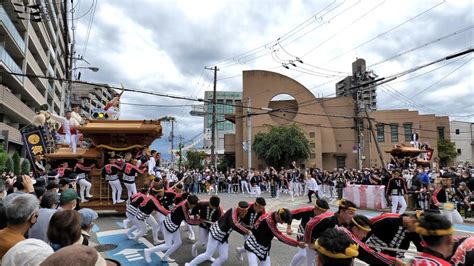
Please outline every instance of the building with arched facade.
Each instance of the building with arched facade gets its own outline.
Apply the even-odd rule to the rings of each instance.
[[[270,126],[283,126],[295,124],[303,130],[310,144],[311,151],[309,159],[299,164],[309,167],[316,167],[324,169],[332,169],[338,167],[344,167],[357,168],[359,163],[357,149],[358,138],[354,120],[355,114],[355,103],[352,97],[346,96],[327,98],[317,98],[305,87],[294,79],[275,72],[259,70],[243,71],[242,105],[253,107],[249,108],[236,106],[234,115],[235,127],[235,134],[226,134],[224,138],[226,155],[235,156],[235,167],[264,169],[267,165],[252,152],[249,160],[248,143],[252,143],[256,134],[269,131]],[[427,143],[434,149],[433,158],[437,157],[437,141],[439,137],[449,138],[449,119],[445,116],[439,117],[432,115],[420,115],[417,111],[401,110],[383,110],[369,112],[377,139],[382,151],[388,150],[394,146],[410,142],[413,133],[418,133],[421,141]],[[370,135],[368,120],[364,118],[364,125],[360,134],[362,167],[376,167],[381,165],[375,144]],[[279,101],[277,96],[283,94],[291,95],[292,99],[286,98]],[[389,154],[382,152],[385,164],[391,159]],[[362,116],[366,113],[358,113]]]

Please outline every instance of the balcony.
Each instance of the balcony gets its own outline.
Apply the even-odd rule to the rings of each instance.
[[[37,65],[37,61],[30,51],[27,51],[27,62],[28,64],[36,75],[41,76],[43,76],[44,75],[42,70],[38,64]],[[43,90],[46,90],[47,88],[47,80],[45,79],[38,79],[40,84],[43,86]]]
[[[7,14],[7,12],[1,4],[0,5],[0,21],[11,35],[20,49],[23,53],[24,55],[26,48],[26,46],[22,36],[18,31],[11,20]]]
[[[39,54],[40,60],[36,60],[42,65],[43,69],[46,69],[47,67],[47,63],[46,65],[47,60],[47,56],[43,47],[36,33],[32,27],[31,22],[30,22],[29,38],[30,38],[33,45],[30,45],[31,48],[34,48],[35,53]]]
[[[42,95],[38,89],[29,78],[26,78],[24,83],[24,87],[27,92],[31,97],[38,105],[42,105],[42,104],[46,103],[46,101],[44,95]]]
[[[55,73],[53,68],[49,63],[47,68],[48,72],[48,76],[51,77],[55,77]]]
[[[21,132],[17,129],[6,124],[2,122],[0,122],[0,131],[7,130],[8,132],[8,139],[10,142],[14,142],[18,144],[23,144],[22,139]]]
[[[22,119],[22,124],[26,124],[31,122],[35,114],[35,112],[18,98],[13,94],[11,92],[7,87],[0,85],[0,105],[4,106],[9,110],[4,110],[9,116],[14,117],[18,119]]]
[[[0,46],[0,60],[10,71],[11,72],[19,73],[23,73],[23,72],[20,66],[18,66],[18,65],[8,53],[3,46]],[[23,82],[24,78],[25,77],[19,76],[15,76],[19,81]]]

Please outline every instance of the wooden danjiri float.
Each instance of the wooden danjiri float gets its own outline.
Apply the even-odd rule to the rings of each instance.
[[[112,204],[110,184],[101,176],[102,167],[107,164],[110,156],[124,155],[124,161],[127,155],[135,158],[137,154],[149,155],[149,147],[154,140],[162,136],[162,128],[159,121],[155,120],[108,120],[104,119],[90,120],[85,119],[76,129],[81,140],[75,153],[69,146],[56,141],[57,134],[50,124],[46,122],[42,125],[33,125],[22,131],[23,137],[27,151],[28,158],[34,166],[35,157],[41,156],[47,172],[54,172],[63,162],[68,162],[70,168],[74,168],[78,157],[83,157],[86,165],[95,165],[87,177],[92,184],[91,193],[93,197],[90,201],[81,203],[81,207],[86,207],[98,210],[115,210],[121,212],[125,210],[125,203]],[[136,185],[138,190],[149,178],[146,170],[145,173],[136,177]],[[127,199],[127,189],[122,185],[122,200]],[[34,168],[34,176],[41,176]]]

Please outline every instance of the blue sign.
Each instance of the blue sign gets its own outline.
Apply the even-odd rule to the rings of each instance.
[[[144,255],[143,253],[145,248],[154,247],[151,243],[146,240],[142,241],[145,243],[140,243],[133,240],[128,239],[125,233],[128,229],[118,229],[120,230],[115,230],[99,232],[97,234],[97,239],[101,245],[108,244],[118,245],[115,249],[106,252],[107,257],[119,261],[122,265],[172,265],[167,262],[161,262],[160,258],[157,254],[153,253],[151,256],[152,262],[149,264],[145,261]],[[178,264],[172,263],[174,265]]]

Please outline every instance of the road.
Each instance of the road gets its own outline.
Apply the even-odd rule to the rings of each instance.
[[[101,215],[93,230],[94,232],[92,242],[96,244],[110,244],[102,247],[107,250],[103,255],[120,261],[124,265],[148,265],[143,258],[143,249],[147,244],[149,247],[152,239],[150,230],[143,243],[137,243],[125,237],[121,228],[121,224],[124,218],[123,216],[109,215]],[[272,265],[280,266],[287,266],[296,252],[296,248],[288,246],[274,239],[270,253]],[[269,194],[263,194],[267,201],[267,211],[272,211],[282,207],[293,209],[309,205],[307,202],[307,197],[297,197],[293,203],[288,196],[284,195],[278,199],[274,199],[270,198]],[[188,239],[183,227],[180,227],[183,244],[171,257],[176,262],[168,265],[181,265],[192,260],[191,247],[194,242]],[[242,262],[237,260],[235,249],[239,246],[243,246],[243,237],[234,231],[229,238],[229,258],[225,265],[242,265]],[[219,195],[221,199],[221,204],[225,210],[236,205],[238,201],[242,200],[253,201],[248,195],[223,193]],[[467,224],[456,225],[457,234],[465,234],[474,235],[474,226]],[[358,210],[358,213],[371,217],[376,216],[382,212],[363,210]],[[153,263],[149,265],[167,265],[161,263],[158,256],[153,256]],[[210,196],[206,194],[200,194],[198,195],[201,200],[207,200]],[[299,221],[296,221],[291,225],[296,233]],[[200,265],[211,265],[210,261]],[[196,238],[199,229],[195,227]],[[361,262],[357,262],[357,265],[366,265]],[[204,247],[198,251],[204,253]],[[282,232],[286,226],[281,226]],[[244,255],[244,266],[246,263],[246,259]],[[335,206],[330,208],[335,210]]]

